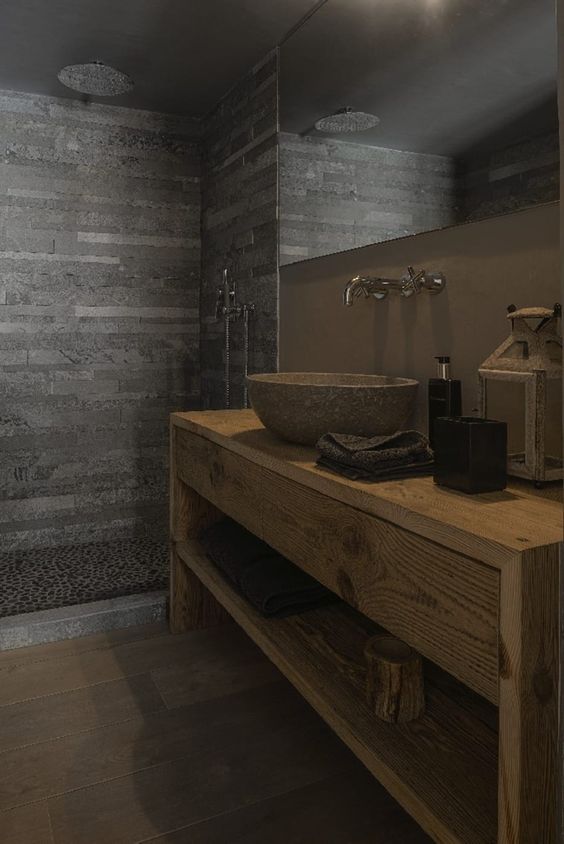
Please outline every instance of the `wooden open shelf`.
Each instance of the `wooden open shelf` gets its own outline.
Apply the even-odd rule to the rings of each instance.
[[[251,637],[384,786],[435,840],[455,844],[490,844],[497,841],[497,737],[496,708],[432,665],[426,667],[426,713],[421,719],[407,724],[391,725],[377,720],[365,703],[364,692],[365,674],[363,647],[367,637],[377,629],[373,623],[342,602],[285,619],[264,619],[226,581],[194,541],[180,541],[174,547],[178,556]]]

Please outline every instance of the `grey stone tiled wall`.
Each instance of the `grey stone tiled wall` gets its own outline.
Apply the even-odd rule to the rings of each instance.
[[[167,416],[172,409],[195,407],[198,401],[200,214],[200,162],[195,123],[168,116],[8,92],[0,92],[0,550],[97,541],[164,530],[166,515]]]
[[[491,154],[460,163],[458,181],[459,207],[458,222],[465,222],[510,213],[525,207],[559,200],[559,164],[560,158],[558,133],[553,133],[527,142],[514,145]]]
[[[455,202],[454,160],[445,157],[419,154],[282,133],[280,137],[280,261],[282,265],[449,225],[454,222]]]
[[[251,371],[273,371],[277,365],[278,251],[277,228],[278,107],[277,52],[268,56],[224,98],[204,122],[203,142],[202,197],[203,209],[202,232],[201,347],[202,374],[201,383],[203,406],[215,408],[224,407],[223,366],[224,326],[214,317],[216,292],[224,265],[229,268],[236,282],[239,301],[255,303],[256,311],[251,326]],[[242,323],[232,325],[233,349],[232,357],[233,369],[232,407],[242,405]]]

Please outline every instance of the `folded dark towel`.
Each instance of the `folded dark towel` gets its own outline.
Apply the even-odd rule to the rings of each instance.
[[[432,473],[434,456],[427,437],[415,430],[397,432],[391,435],[370,437],[365,438],[346,434],[329,433],[321,437],[316,445],[321,455],[318,461],[319,465],[353,479],[377,480]]]
[[[226,518],[205,530],[198,538],[207,555],[225,574],[259,612],[268,617],[283,617],[324,605],[337,599],[336,595],[308,575],[236,522]]]
[[[241,583],[241,578],[246,569],[258,560],[273,554],[273,550],[268,545],[242,526],[229,518],[225,518],[209,527],[200,534],[199,541],[203,549],[210,558],[228,577],[235,584],[240,587]]]
[[[337,599],[337,596],[282,556],[274,554],[273,556],[263,558],[251,565],[242,576],[241,590],[253,606],[259,610],[265,617],[282,617],[291,615],[329,603]]]
[[[370,471],[389,466],[399,466],[414,462],[431,460],[433,456],[427,437],[416,431],[402,431],[390,435],[365,438],[346,434],[329,433],[321,437],[316,445],[322,456],[353,467]]]
[[[434,461],[416,462],[394,467],[389,467],[371,471],[353,467],[321,456],[317,461],[317,465],[352,480],[376,481],[387,480],[394,480],[421,475],[432,475],[434,472]]]

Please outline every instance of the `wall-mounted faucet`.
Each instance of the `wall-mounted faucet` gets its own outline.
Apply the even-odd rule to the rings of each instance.
[[[379,277],[368,277],[356,276],[347,283],[343,292],[343,305],[352,307],[355,299],[362,295],[366,298],[384,299],[391,290],[399,292],[401,296],[407,298],[424,290],[432,294],[440,293],[446,287],[446,279],[443,273],[435,272],[428,272],[424,270],[416,272],[411,265],[400,279],[395,279]]]

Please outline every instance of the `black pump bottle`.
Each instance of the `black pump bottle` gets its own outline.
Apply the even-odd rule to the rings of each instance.
[[[429,380],[428,387],[428,435],[432,447],[434,443],[434,424],[436,419],[440,417],[454,417],[462,415],[462,400],[461,381],[450,378],[450,356],[440,356],[435,358],[437,362],[437,377]]]

